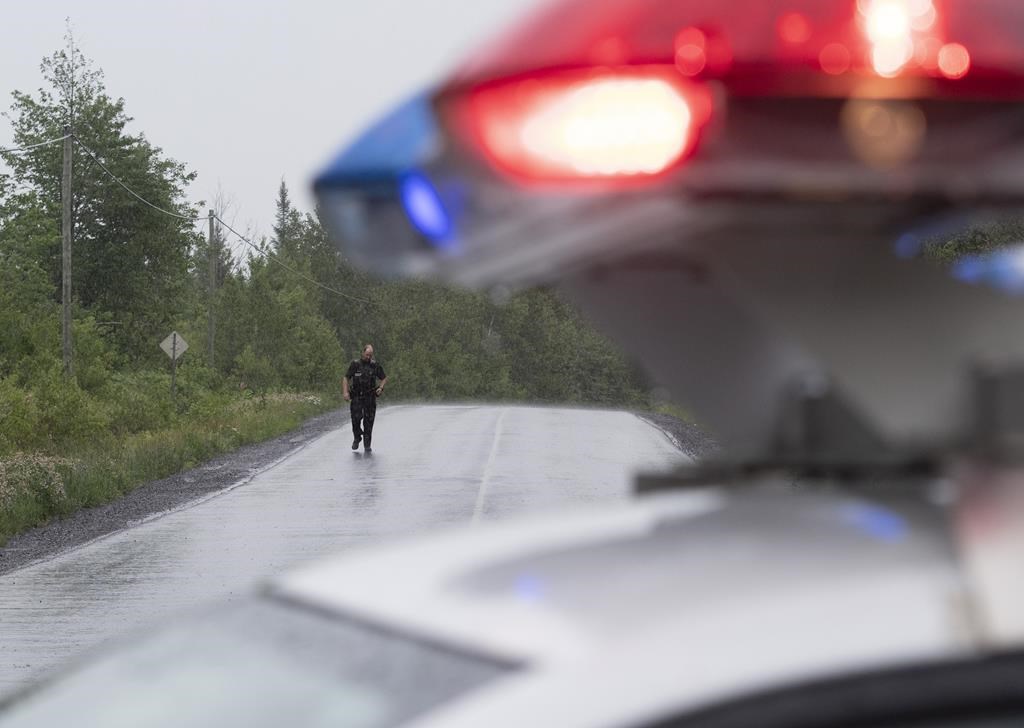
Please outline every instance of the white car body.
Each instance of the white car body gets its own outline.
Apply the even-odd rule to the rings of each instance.
[[[949,506],[926,502],[891,507],[843,492],[817,493],[785,485],[735,489],[705,489],[639,499],[629,505],[454,532],[418,543],[397,545],[327,562],[277,580],[269,587],[270,593],[441,646],[517,665],[514,672],[420,718],[416,726],[444,728],[544,725],[586,728],[632,726],[808,681],[976,657],[995,647],[985,628],[985,600],[957,554]]]

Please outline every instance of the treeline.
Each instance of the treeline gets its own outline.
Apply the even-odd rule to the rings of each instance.
[[[73,260],[74,377],[67,381],[62,373],[60,328],[62,143],[0,153],[9,171],[0,176],[0,454],[23,449],[58,450],[61,444],[103,430],[137,432],[166,425],[193,408],[212,410],[229,394],[283,391],[337,394],[342,371],[364,341],[373,342],[391,377],[390,398],[432,400],[524,400],[636,407],[648,404],[647,386],[636,371],[568,306],[546,290],[525,291],[499,304],[482,295],[419,282],[389,283],[372,280],[347,264],[328,240],[318,216],[295,208],[283,181],[277,194],[274,230],[251,250],[218,226],[216,284],[210,287],[209,242],[200,221],[208,203],[190,204],[185,192],[196,175],[140,133],[131,133],[124,100],[108,95],[101,73],[72,46],[42,62],[43,87],[34,94],[15,91],[9,113],[15,147],[28,147],[62,136],[64,125],[72,124],[75,136],[72,204],[74,227]],[[157,344],[174,329],[192,345],[180,365],[180,396],[173,406],[168,393],[168,360]],[[213,357],[207,352],[207,328],[211,310],[216,331]],[[104,168],[156,207],[148,206],[124,189]]]
[[[320,288],[265,258],[250,258],[244,272],[234,269],[218,294],[217,320],[229,327],[226,336],[218,338],[216,360],[236,363],[234,372],[258,386],[313,387],[323,383],[336,384],[345,366],[365,342],[373,343],[390,376],[389,395],[402,399],[447,400],[520,400],[634,406],[645,406],[648,397],[644,381],[604,338],[595,333],[573,309],[547,290],[528,290],[497,304],[485,295],[422,282],[378,282],[354,270],[336,253],[316,215],[298,213],[291,203],[283,182],[279,191],[271,250],[275,258],[321,284]]]

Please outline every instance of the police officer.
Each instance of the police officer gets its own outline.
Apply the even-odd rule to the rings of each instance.
[[[367,453],[372,452],[371,442],[376,406],[376,398],[382,394],[387,378],[382,366],[373,358],[374,350],[372,344],[367,344],[363,349],[360,359],[352,361],[342,382],[344,399],[350,402],[351,419],[354,437],[352,450],[357,450],[361,440]]]

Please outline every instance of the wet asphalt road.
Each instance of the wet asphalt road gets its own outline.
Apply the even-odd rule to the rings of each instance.
[[[482,406],[402,406],[380,411],[372,456],[352,452],[349,426],[321,436],[247,482],[194,504],[100,539],[58,557],[0,576],[0,696],[8,693],[95,644],[146,624],[157,624],[175,613],[245,592],[253,582],[303,561],[359,544],[442,527],[509,517],[533,510],[626,498],[634,470],[666,470],[685,458],[664,433],[630,413],[600,411]]]

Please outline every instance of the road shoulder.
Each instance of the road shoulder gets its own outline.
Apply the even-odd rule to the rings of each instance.
[[[672,415],[647,412],[635,412],[637,416],[665,433],[675,446],[694,460],[698,460],[714,454],[719,448],[718,444],[702,429],[697,425],[683,420]]]
[[[12,538],[0,550],[0,574],[5,574],[37,561],[54,556],[128,527],[154,515],[175,509],[214,494],[244,480],[316,438],[348,423],[348,410],[336,410],[310,419],[297,428],[274,439],[244,447],[213,459],[195,468],[140,486],[122,498],[102,506],[80,510],[71,516],[31,529]]]
[[[35,562],[50,558],[131,526],[159,514],[179,508],[213,495],[245,480],[316,438],[349,423],[348,411],[343,409],[312,418],[296,429],[266,442],[246,446],[194,468],[163,479],[144,484],[119,500],[93,508],[84,509],[65,519],[56,520],[13,537],[0,550],[0,576]],[[697,426],[670,415],[641,412],[638,416],[664,432],[680,451],[695,459],[714,452],[717,447],[712,439]]]

